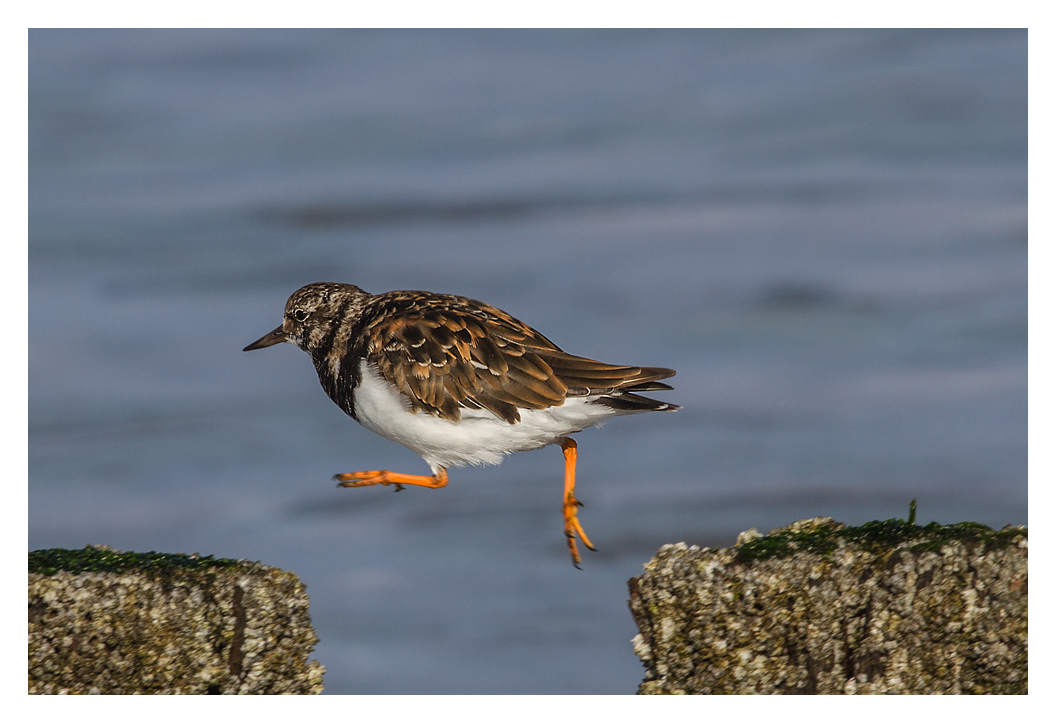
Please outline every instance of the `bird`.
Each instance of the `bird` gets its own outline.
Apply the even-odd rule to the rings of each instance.
[[[392,484],[398,492],[406,485],[441,488],[448,484],[448,468],[470,465],[498,465],[508,454],[559,444],[565,459],[562,511],[566,541],[574,567],[581,568],[577,536],[589,550],[597,550],[583,530],[577,511],[583,505],[575,496],[577,443],[569,436],[616,416],[653,411],[675,411],[681,406],[651,399],[639,393],[674,389],[658,381],[676,375],[672,368],[611,365],[568,353],[531,327],[492,305],[457,295],[401,290],[373,295],[349,283],[317,282],[299,288],[287,299],[281,325],[243,349],[249,352],[288,342],[309,353],[324,391],[343,411],[366,428],[417,453],[429,465],[432,475],[412,475],[377,469],[334,475],[342,489]]]

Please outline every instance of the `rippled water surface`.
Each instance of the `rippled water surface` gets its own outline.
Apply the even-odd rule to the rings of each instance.
[[[250,558],[294,571],[308,584],[328,693],[633,693],[641,677],[625,584],[664,542],[732,545],[738,532],[823,514],[851,524],[903,515],[914,497],[922,520],[1027,523],[1027,32],[389,32],[31,31],[30,36],[30,548],[89,545]],[[512,456],[501,467],[456,470],[444,490],[334,489],[331,474],[365,468],[426,473],[418,456],[359,427],[324,396],[307,356],[289,345],[244,355],[240,349],[278,324],[286,297],[303,283],[347,281],[373,291],[427,289],[488,300],[537,328],[570,352],[613,362],[673,367],[677,413],[626,417],[579,435],[581,520],[600,550],[572,569],[561,532],[561,453],[556,447]]]

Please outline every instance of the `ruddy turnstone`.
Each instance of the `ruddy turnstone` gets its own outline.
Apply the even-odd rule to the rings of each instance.
[[[574,495],[577,446],[569,435],[618,415],[677,410],[679,406],[650,399],[637,393],[673,388],[657,381],[676,375],[672,369],[612,365],[568,354],[535,330],[496,307],[464,297],[417,291],[393,291],[375,296],[347,283],[312,283],[294,292],[286,304],[282,325],[246,347],[245,352],[284,342],[293,343],[311,355],[323,389],[340,408],[367,428],[420,454],[434,474],[412,475],[377,470],[334,475],[341,488],[377,485],[444,487],[448,481],[447,468],[475,464],[498,464],[508,454],[559,443],[565,457],[564,531],[575,567],[581,562],[575,537],[594,550],[578,519],[579,502]]]

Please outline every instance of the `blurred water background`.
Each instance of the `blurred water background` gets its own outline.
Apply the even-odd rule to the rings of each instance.
[[[34,31],[30,31],[29,549],[87,545],[250,558],[295,571],[308,586],[328,693],[633,693],[641,677],[625,584],[664,542],[731,546],[738,532],[822,514],[852,524],[904,515],[915,497],[921,522],[1027,523],[1027,32],[1013,31],[630,32]],[[579,572],[570,565],[561,529],[562,457],[557,447],[514,455],[501,467],[456,470],[444,490],[335,489],[332,473],[377,468],[426,473],[418,456],[357,426],[324,396],[307,355],[289,346],[244,355],[240,349],[278,324],[287,295],[306,282],[349,281],[370,290],[425,289],[485,299],[527,322],[573,353],[613,362],[674,367],[676,413],[628,417],[579,435],[581,520],[598,547]]]

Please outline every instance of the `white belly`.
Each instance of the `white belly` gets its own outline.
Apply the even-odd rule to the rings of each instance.
[[[482,464],[499,464],[507,453],[535,449],[554,442],[562,437],[599,423],[620,412],[604,405],[591,402],[589,398],[570,398],[563,405],[542,410],[520,409],[521,421],[512,425],[487,410],[462,409],[462,419],[456,423],[424,412],[413,412],[410,403],[372,367],[362,360],[360,366],[361,382],[356,391],[354,407],[358,421],[373,432],[407,447],[420,455],[433,469]]]

